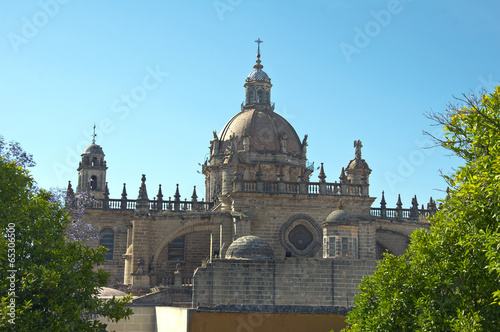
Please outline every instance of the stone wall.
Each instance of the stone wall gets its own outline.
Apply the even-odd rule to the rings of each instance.
[[[195,272],[193,284],[193,306],[206,306],[222,303],[226,304],[267,305],[342,306],[351,306],[359,284],[363,277],[372,274],[376,266],[376,260],[320,259],[309,259],[289,258],[285,260],[266,261],[258,260],[243,260],[233,259],[215,260],[204,268],[200,268]]]
[[[93,225],[99,233],[104,229],[108,228],[113,230],[114,234],[114,238],[113,259],[106,261],[98,267],[110,273],[110,278],[108,284],[112,285],[116,283],[123,283],[124,271],[124,263],[123,254],[125,254],[128,246],[127,239],[127,225],[130,225],[133,217],[133,211],[109,210],[95,210],[89,209],[85,211],[84,220],[85,221]],[[99,244],[97,240],[92,246],[96,249]]]

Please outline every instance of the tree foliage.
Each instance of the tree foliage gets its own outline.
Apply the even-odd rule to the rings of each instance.
[[[104,325],[91,317],[98,315],[107,317],[114,321],[128,317],[132,312],[126,305],[128,298],[104,301],[98,297],[99,288],[106,286],[109,275],[104,270],[96,270],[95,267],[104,261],[104,248],[94,250],[77,241],[66,241],[65,230],[69,222],[69,215],[60,203],[55,202],[51,193],[36,188],[35,183],[28,171],[13,161],[0,157],[0,226],[2,233],[0,240],[0,307],[1,314],[0,331],[101,331]]]
[[[349,313],[347,320],[350,325],[345,331],[500,331],[500,127],[500,86],[493,93],[482,97],[464,96],[461,100],[462,106],[451,105],[444,114],[431,114],[432,118],[444,127],[444,138],[437,143],[465,160],[464,166],[459,167],[453,175],[445,176],[451,190],[439,211],[431,220],[431,231],[421,230],[413,232],[407,252],[402,256],[385,255],[373,276],[365,278],[361,284],[355,302],[355,309]]]

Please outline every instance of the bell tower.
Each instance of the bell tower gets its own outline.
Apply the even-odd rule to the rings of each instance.
[[[82,154],[82,159],[77,170],[78,172],[78,184],[77,191],[88,191],[96,198],[103,198],[106,190],[106,173],[107,167],[104,158],[104,154],[102,149],[99,145],[95,144],[95,124],[94,129],[92,144],[86,147]]]

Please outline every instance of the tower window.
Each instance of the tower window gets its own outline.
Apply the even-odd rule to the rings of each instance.
[[[91,178],[90,185],[90,190],[92,191],[97,190],[97,178],[94,174]]]
[[[335,236],[331,236],[330,238],[329,236],[329,241],[328,241],[329,246],[328,251],[329,249],[329,257],[335,257],[336,255],[336,238]]]
[[[249,91],[249,98],[248,103],[253,103],[254,99],[254,91],[253,89]]]
[[[342,257],[348,257],[349,247],[349,238],[345,237],[342,237],[342,241],[341,248]]]
[[[99,244],[105,248],[109,250],[105,253],[105,259],[107,260],[111,260],[113,259],[114,239],[114,232],[112,229],[106,228],[101,231],[100,236],[100,240]]]
[[[174,240],[169,244],[168,249],[168,260],[171,261],[184,261],[185,257],[185,235]]]
[[[257,93],[257,103],[262,103],[263,101],[263,95],[262,90],[258,90]]]

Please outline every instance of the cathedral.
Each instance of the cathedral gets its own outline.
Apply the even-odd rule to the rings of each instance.
[[[200,190],[193,189],[190,199],[180,200],[179,184],[172,198],[166,199],[160,185],[154,197],[147,186],[146,175],[142,175],[138,195],[131,198],[124,183],[121,198],[110,198],[106,179],[107,167],[103,148],[94,142],[84,150],[78,169],[78,192],[89,192],[94,198],[93,205],[86,209],[85,220],[100,232],[100,244],[108,249],[103,268],[111,274],[110,284],[134,291],[147,293],[151,288],[176,286],[189,287],[192,305],[200,307],[224,304],[310,305],[319,306],[351,306],[361,278],[372,273],[383,253],[403,254],[409,242],[409,235],[414,229],[429,227],[426,217],[436,212],[436,203],[431,199],[426,208],[419,206],[415,196],[411,209],[403,209],[400,200],[395,208],[387,208],[383,194],[378,207],[372,207],[376,198],[370,196],[369,179],[372,171],[362,156],[362,141],[356,140],[353,146],[353,159],[346,162],[346,166],[338,170],[339,179],[328,183],[322,163],[316,176],[307,158],[308,135],[299,136],[291,124],[273,110],[271,77],[262,69],[259,38],[256,62],[244,82],[245,98],[240,111],[228,121],[220,132],[211,134],[209,157],[202,166],[205,183],[204,199],[199,197]]]

